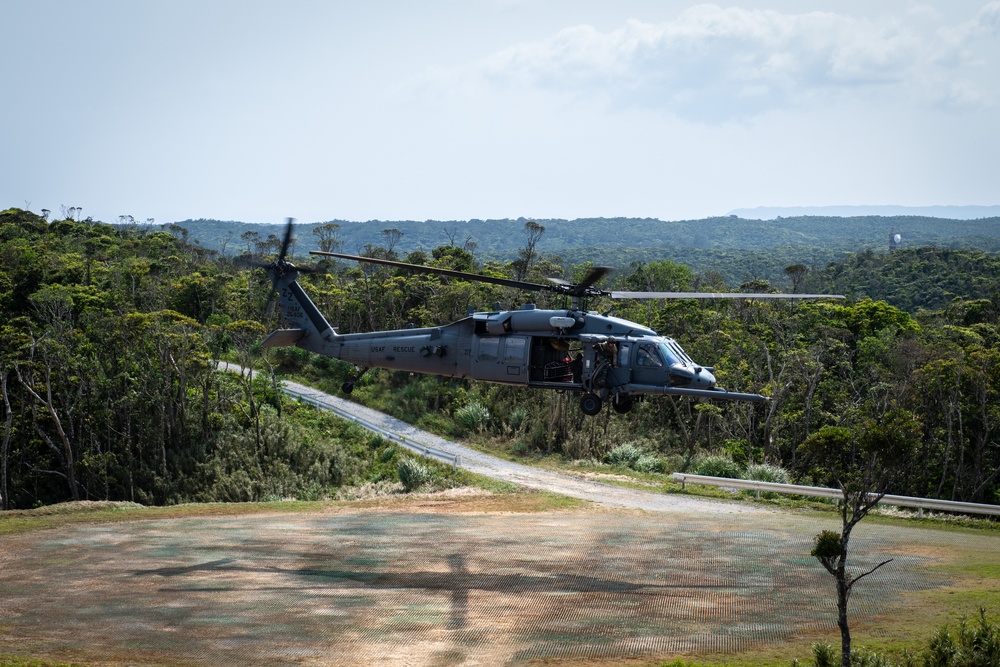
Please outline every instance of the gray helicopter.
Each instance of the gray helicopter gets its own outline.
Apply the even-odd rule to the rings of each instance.
[[[613,269],[595,266],[579,284],[551,278],[549,285],[475,274],[384,259],[318,251],[313,254],[495,284],[525,290],[569,295],[569,309],[546,310],[529,303],[510,311],[472,312],[463,319],[442,326],[344,334],[335,331],[296,280],[300,274],[314,269],[296,266],[285,259],[293,230],[290,218],[279,257],[269,264],[254,264],[265,268],[272,282],[271,299],[277,293],[281,316],[288,327],[274,331],[263,341],[263,347],[293,346],[354,364],[359,372],[341,387],[348,395],[366,370],[378,368],[578,393],[581,411],[588,415],[599,414],[606,402],[619,414],[629,412],[640,398],[650,395],[683,396],[714,400],[762,402],[770,399],[760,394],[728,391],[717,386],[713,368],[696,363],[676,341],[638,323],[581,308],[584,299],[598,297],[617,299],[783,299],[844,298],[840,295],[607,291],[594,286]]]

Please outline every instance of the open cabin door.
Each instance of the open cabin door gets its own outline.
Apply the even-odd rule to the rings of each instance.
[[[557,337],[535,336],[531,340],[530,361],[530,386],[571,389],[579,387],[581,370],[583,365],[582,354],[579,349],[571,349],[572,340]]]

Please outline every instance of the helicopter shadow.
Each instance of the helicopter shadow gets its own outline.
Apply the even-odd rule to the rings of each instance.
[[[669,590],[715,589],[728,587],[721,584],[661,583],[634,582],[560,571],[537,573],[499,573],[470,571],[465,554],[455,553],[446,557],[449,568],[445,571],[419,570],[410,571],[364,570],[307,567],[292,568],[246,564],[230,557],[191,565],[134,570],[131,575],[138,577],[186,578],[204,574],[227,574],[238,573],[278,575],[305,585],[241,586],[228,579],[226,585],[172,586],[158,588],[160,592],[189,593],[229,593],[242,590],[265,591],[311,591],[319,586],[333,588],[358,587],[372,591],[410,590],[447,595],[450,601],[450,611],[447,626],[450,631],[468,629],[470,595],[477,592],[514,596],[538,594],[657,594]]]

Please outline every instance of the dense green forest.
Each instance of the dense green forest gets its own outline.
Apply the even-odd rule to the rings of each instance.
[[[266,372],[266,362],[254,352],[266,329],[259,321],[267,289],[260,276],[233,269],[231,263],[164,231],[117,228],[106,224],[65,219],[50,223],[31,213],[13,209],[0,213],[0,392],[3,426],[0,448],[0,497],[4,509],[83,499],[127,500],[145,504],[327,497],[339,488],[396,479],[397,448],[372,438],[362,428],[281,399],[270,382],[215,371],[215,360],[225,356]]]
[[[754,279],[781,280],[783,268],[797,263],[818,269],[851,253],[888,250],[891,235],[901,234],[901,248],[935,247],[1000,252],[1000,218],[957,220],[911,216],[862,216],[849,218],[810,216],[755,220],[727,216],[696,220],[666,221],[655,219],[609,218],[565,220],[535,219],[546,230],[536,250],[566,266],[588,262],[624,269],[633,261],[647,262],[666,259],[690,266],[696,273],[717,272],[730,284]],[[299,253],[319,249],[319,238],[310,232],[317,227],[335,230],[336,241],[343,252],[357,254],[369,246],[392,246],[397,252],[430,251],[441,245],[456,245],[469,250],[478,261],[514,261],[521,246],[521,229],[528,220],[520,219],[452,221],[380,221],[354,222],[342,220],[300,225]],[[209,220],[187,220],[177,224],[188,232],[191,241],[226,255],[239,254],[251,246],[254,234],[262,238],[279,232],[277,224],[267,225]]]
[[[78,498],[135,500],[142,503],[331,496],[341,487],[394,477],[393,452],[354,428],[282,399],[266,379],[254,382],[216,372],[213,360],[227,358],[266,371],[296,374],[333,389],[352,371],[346,364],[288,348],[261,354],[258,342],[277,324],[263,315],[270,286],[263,271],[240,268],[234,254],[268,258],[280,248],[279,227],[242,231],[222,253],[210,249],[181,224],[167,228],[66,219],[51,221],[17,208],[0,213],[0,279],[2,414],[2,488],[7,508]],[[616,415],[582,416],[572,395],[381,372],[368,373],[354,397],[442,433],[471,437],[522,456],[553,452],[574,459],[603,460],[626,443],[659,470],[683,469],[716,452],[741,465],[761,462],[783,467],[799,482],[829,484],[829,474],[799,448],[807,438],[828,428],[848,439],[903,436],[918,440],[919,462],[892,493],[986,502],[1000,502],[1000,338],[997,257],[977,250],[926,247],[850,254],[833,263],[789,259],[773,284],[782,290],[843,292],[847,302],[685,301],[592,303],[590,307],[635,320],[677,339],[697,362],[714,367],[722,387],[771,395],[769,405],[723,404],[664,398],[643,401],[627,419]],[[468,306],[481,309],[538,298],[540,306],[563,306],[559,298],[520,294],[494,286],[322,261],[302,285],[341,332],[435,324],[463,317]],[[298,228],[298,255],[310,245],[541,281],[547,276],[575,277],[588,268],[544,249],[549,227],[536,223],[536,246],[526,241],[529,224],[507,234],[520,245],[507,259],[485,259],[473,240],[454,233],[426,249],[406,249],[403,229],[379,230],[359,249],[347,247],[342,224]],[[698,270],[670,259],[622,253],[616,286],[638,290],[771,289],[761,273],[736,284],[718,270]]]

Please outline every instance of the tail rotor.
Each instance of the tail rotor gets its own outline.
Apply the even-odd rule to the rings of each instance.
[[[246,258],[242,258],[236,261],[245,266],[265,269],[271,280],[271,287],[266,300],[265,312],[268,317],[273,314],[274,304],[279,282],[283,277],[293,271],[297,273],[316,273],[321,271],[307,266],[297,266],[286,259],[293,239],[293,233],[294,219],[288,216],[279,254],[276,259],[267,263]]]

